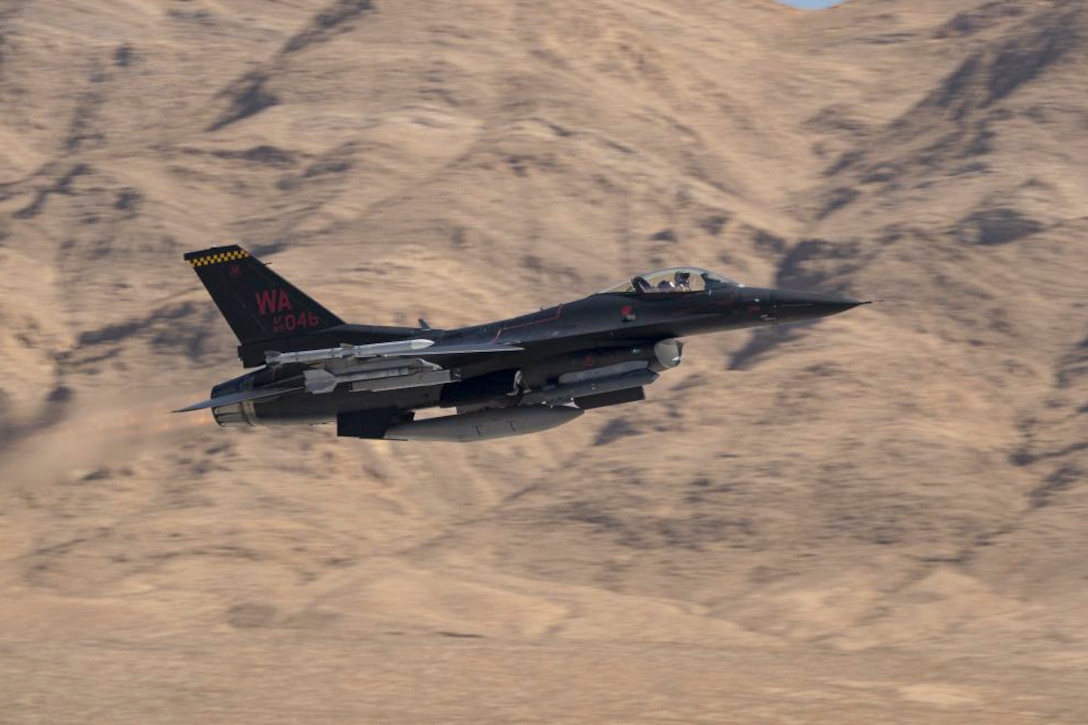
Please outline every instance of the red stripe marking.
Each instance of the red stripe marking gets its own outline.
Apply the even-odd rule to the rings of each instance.
[[[490,342],[497,342],[502,334],[507,331],[541,324],[558,320],[561,316],[563,304],[559,304],[553,317],[541,318],[509,327],[500,328]]]

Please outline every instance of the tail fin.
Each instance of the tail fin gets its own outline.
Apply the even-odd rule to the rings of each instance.
[[[183,258],[190,263],[242,345],[285,337],[295,337],[343,324],[342,320],[274,272],[266,265],[237,245],[230,245],[186,253]]]

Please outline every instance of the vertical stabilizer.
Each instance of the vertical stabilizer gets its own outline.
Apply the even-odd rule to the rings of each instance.
[[[342,320],[273,271],[266,265],[236,244],[186,253],[183,258],[189,262],[242,345],[288,337],[296,337],[343,324]]]

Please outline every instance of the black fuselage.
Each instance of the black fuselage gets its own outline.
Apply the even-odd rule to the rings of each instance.
[[[534,388],[554,382],[559,376],[572,371],[616,363],[623,360],[652,360],[654,343],[667,339],[788,322],[818,317],[853,306],[856,302],[825,296],[769,289],[733,286],[687,293],[602,293],[521,316],[447,331],[403,327],[403,340],[424,335],[439,344],[502,342],[524,348],[515,352],[443,360],[445,366],[456,369],[461,381],[435,386],[359,393],[343,387],[325,395],[311,395],[301,391],[272,400],[253,402],[252,418],[263,424],[321,423],[335,421],[338,415],[359,410],[408,411],[443,406],[444,398],[467,404],[481,404],[505,394],[485,389],[476,397],[453,398],[458,388],[471,388],[472,381],[503,371],[515,371]],[[275,367],[267,366],[215,388],[213,397],[250,386],[285,385],[299,379],[303,366],[293,365]],[[327,344],[363,344],[375,341],[370,329],[347,325],[276,347],[282,351],[318,347]]]
[[[432,440],[472,440],[533,432],[566,423],[586,410],[642,400],[658,374],[681,363],[683,336],[799,321],[835,314],[861,303],[853,300],[825,295],[744,286],[703,269],[680,267],[637,276],[608,291],[517,317],[452,330],[348,324],[240,247],[229,245],[185,254],[239,340],[238,353],[245,367],[258,368],[215,387],[210,398],[180,411],[210,409],[221,426],[336,422],[340,436]],[[415,411],[435,407],[456,409],[457,414],[415,421]]]

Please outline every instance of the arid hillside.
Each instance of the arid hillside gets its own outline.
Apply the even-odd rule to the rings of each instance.
[[[0,722],[1085,723],[1088,715],[1088,5],[1081,0],[853,0],[808,13],[767,0],[390,2],[379,0],[0,0]],[[690,338],[683,363],[649,389],[646,402],[592,411],[571,425],[534,436],[462,445],[338,440],[332,427],[218,429],[206,414],[169,414],[240,371],[232,335],[181,254],[237,241],[349,322],[452,327],[513,315],[597,291],[641,271],[682,264],[704,266],[751,284],[843,293],[880,302],[813,325]]]

